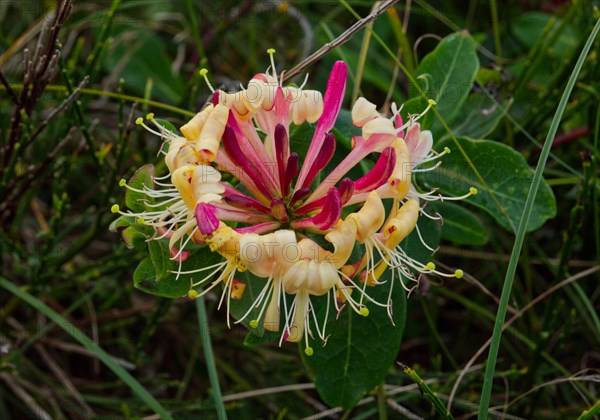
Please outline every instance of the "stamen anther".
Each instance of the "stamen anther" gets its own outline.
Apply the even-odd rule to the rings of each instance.
[[[213,94],[215,91],[210,82],[207,76],[208,72],[209,71],[205,68],[201,68],[198,73],[200,76],[204,78],[205,82]]]

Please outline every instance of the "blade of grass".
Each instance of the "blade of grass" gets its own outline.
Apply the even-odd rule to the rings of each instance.
[[[208,371],[209,379],[211,385],[213,397],[215,403],[217,416],[218,420],[223,420],[227,419],[226,412],[222,396],[216,365],[211,342],[208,318],[205,303],[203,298],[196,299],[196,304],[199,326],[199,331],[204,352],[206,366]]]
[[[486,419],[490,402],[493,379],[498,352],[508,304],[520,254],[535,199],[542,177],[544,168],[548,158],[552,143],[558,129],[559,124],[571,93],[591,47],[600,29],[600,18],[596,23],[581,53],[561,98],[543,147],[532,181],[531,187],[527,197],[522,216],[520,221],[507,271],[494,326],[487,363],[478,415],[479,419]]]
[[[354,85],[351,102],[352,106],[355,103],[359,95],[365,64],[370,43],[371,34],[371,30],[373,26],[373,20],[365,25],[366,29],[364,33],[358,59],[356,77],[354,81]],[[378,6],[379,6],[380,2],[375,2],[371,10],[371,13],[375,11]]]
[[[133,376],[114,361],[112,357],[101,348],[67,320],[34,296],[24,291],[9,281],[4,278],[0,277],[0,287],[4,288],[30,305],[39,312],[48,317],[87,349],[92,352],[130,388],[132,392],[150,408],[164,419],[173,419],[170,414]]]
[[[578,418],[578,420],[589,420],[600,414],[600,401],[597,401],[593,406],[583,412]]]

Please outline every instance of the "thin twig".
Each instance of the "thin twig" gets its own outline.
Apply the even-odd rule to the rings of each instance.
[[[418,416],[406,408],[402,406],[392,399],[387,397],[386,402],[393,410],[397,412],[404,418],[412,420],[418,420],[423,418],[419,416]]]
[[[68,376],[48,353],[43,346],[37,344],[34,346],[44,361],[44,363],[54,374],[58,379],[72,395],[86,412],[87,416],[94,416],[95,414],[91,407],[87,403],[84,399],[81,394],[71,381]]]
[[[86,86],[89,81],[89,77],[85,76],[81,82],[65,100],[44,119],[38,127],[32,134],[25,144],[24,148],[29,146],[42,131],[46,128],[53,118],[54,118],[64,110],[68,105],[79,97],[82,92],[82,89]]]
[[[334,40],[324,45],[318,50],[302,61],[293,68],[281,76],[282,82],[290,79],[298,75],[306,68],[318,61],[329,52],[333,49],[343,44],[351,39],[353,35],[369,23],[374,20],[399,1],[397,0],[387,0],[379,7],[367,16],[359,20]]]
[[[300,384],[296,384],[274,387],[258,389],[250,391],[243,392],[227,395],[223,397],[223,402],[228,402],[247,398],[251,398],[264,395],[271,395],[277,393],[293,391],[302,390],[315,389],[315,383],[302,383]]]
[[[40,419],[45,420],[51,420],[52,417],[40,406],[30,394],[26,391],[7,373],[1,373],[0,377],[13,392],[17,396],[18,396],[29,409],[33,413]]]
[[[12,88],[6,79],[1,70],[0,72],[0,81],[5,88],[8,94],[11,98],[11,99],[16,106],[19,106],[19,101]]]

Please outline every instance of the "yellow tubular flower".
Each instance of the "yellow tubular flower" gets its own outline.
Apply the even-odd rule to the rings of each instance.
[[[186,139],[192,142],[195,142],[199,140],[201,131],[211,115],[215,107],[211,103],[198,113],[187,123],[180,128],[180,130],[184,135]]]
[[[377,117],[367,122],[362,128],[362,137],[366,140],[370,138],[374,134],[381,134],[396,135],[396,130],[392,121],[386,118],[382,117]]]
[[[396,153],[396,161],[394,169],[388,181],[388,184],[392,190],[396,195],[396,199],[402,199],[407,195],[410,188],[412,172],[411,167],[412,169],[409,151],[403,139],[397,138],[393,145]]]
[[[194,149],[193,144],[183,137],[175,137],[170,140],[168,153],[165,157],[165,162],[171,174],[179,167],[187,165],[198,164],[200,160],[198,155]]]
[[[274,272],[275,268],[288,266],[297,261],[298,257],[295,233],[291,230],[280,230],[266,235],[261,235],[249,233],[241,236],[240,243],[240,258],[244,261],[250,272],[260,277],[268,277]]]
[[[205,239],[206,244],[207,244],[212,252],[217,252],[224,257],[228,259],[234,258],[239,261],[238,268],[239,271],[245,271],[247,267],[244,261],[239,258],[240,241],[243,235],[237,232],[225,224],[221,222],[217,230],[209,237]]]
[[[338,222],[338,227],[325,235],[325,239],[330,243],[334,245],[334,252],[329,257],[329,261],[334,265],[336,269],[341,269],[347,262],[352,252],[358,229],[355,218],[348,217],[343,221]]]
[[[221,195],[224,191],[224,186],[219,183],[221,179],[221,175],[217,170],[210,166],[206,165],[186,165],[175,170],[171,176],[171,181],[179,193],[189,210],[194,211],[198,202],[210,202],[219,200]]]
[[[264,81],[257,79],[252,79],[248,84],[247,89],[243,91],[242,100],[246,109],[249,111],[250,115],[254,114],[261,108],[263,103],[265,99],[268,94],[268,87],[266,86]]]
[[[385,224],[383,232],[386,239],[385,246],[392,249],[398,246],[413,230],[417,224],[419,213],[419,205],[416,200],[410,199],[404,203],[402,207],[398,210],[395,216]]]
[[[358,127],[362,127],[371,120],[380,116],[376,109],[376,105],[370,102],[363,97],[358,98],[353,107],[351,112],[352,120],[353,124]]]
[[[193,194],[196,200],[196,204],[199,202],[207,203],[220,200],[221,196],[225,192],[225,187],[220,183],[221,179],[221,173],[213,167],[208,165],[196,165],[191,177],[191,186]]]
[[[308,101],[306,113],[306,121],[311,124],[315,123],[321,116],[323,112],[324,108],[323,97],[320,91],[312,90],[304,90],[303,95],[306,101]]]
[[[190,181],[193,173],[196,167],[192,165],[186,165],[175,170],[171,175],[171,181],[179,193],[189,210],[194,210],[196,205],[196,200],[194,196],[192,187]]]
[[[357,230],[357,239],[362,244],[380,229],[384,222],[385,218],[385,210],[382,201],[376,191],[370,192],[364,205],[358,212],[351,214],[347,217],[352,219],[356,222]]]
[[[211,114],[210,117],[202,127],[196,147],[199,154],[202,159],[203,163],[213,162],[218,152],[221,138],[223,135],[228,120],[229,112],[229,108],[221,104],[217,104]]]

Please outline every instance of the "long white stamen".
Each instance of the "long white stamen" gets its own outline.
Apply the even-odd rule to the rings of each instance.
[[[307,82],[308,80],[309,74],[308,72],[305,76],[304,80],[300,87],[297,89],[301,90],[303,89]]]
[[[251,313],[253,309],[254,309],[261,304],[259,303],[262,302],[263,298],[268,291],[270,291],[271,282],[270,284],[271,277],[269,279],[259,294],[256,300],[251,304],[249,308],[243,316],[233,323],[237,324],[240,323]],[[260,320],[260,317],[256,318]]]
[[[415,225],[415,228],[417,232],[419,238],[422,244],[430,251],[434,252],[438,249],[435,249],[429,246],[423,238],[423,237],[418,226],[419,225]]]
[[[428,101],[428,105],[424,111],[419,114],[415,116],[411,116],[408,122],[404,124],[400,127],[396,129],[396,133],[400,133],[401,132],[420,119],[431,109],[431,107],[436,105],[436,101],[432,100],[434,99],[429,99]]]
[[[278,86],[279,84],[278,77],[274,60],[275,49],[271,48],[270,47],[267,51],[267,52],[270,56],[271,67],[273,76]]]
[[[437,169],[441,166],[442,162],[438,162],[433,166],[426,168],[413,168],[412,171],[414,173],[418,173],[431,172]]]
[[[218,268],[215,272],[217,271],[224,266],[228,264],[228,261],[224,261],[222,262],[198,269],[187,271],[180,271],[180,274],[194,274],[199,272],[206,271],[215,267],[219,267]]]
[[[375,305],[383,307],[387,307],[389,305],[387,304],[383,304],[370,297],[366,292],[361,291],[363,296],[368,300],[375,304]],[[340,271],[337,271],[340,273],[356,288],[360,290],[359,286],[349,277]],[[361,302],[359,306],[364,306]]]
[[[183,251],[185,247],[190,241],[192,238],[194,234],[198,229],[196,226],[189,235],[185,242],[184,242],[182,247],[179,250],[176,255],[170,258],[171,260],[175,260],[176,259],[180,256]]]

